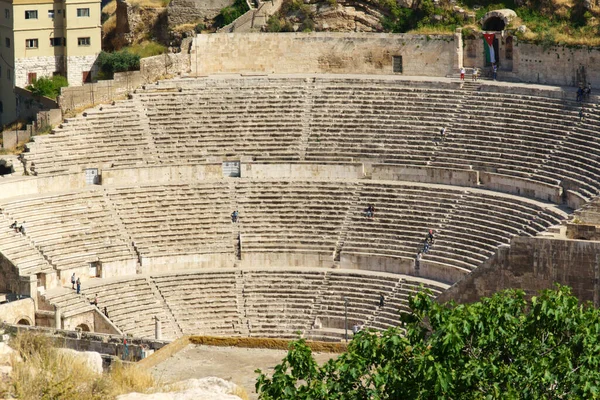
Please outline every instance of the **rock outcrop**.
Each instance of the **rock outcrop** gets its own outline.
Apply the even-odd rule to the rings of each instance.
[[[212,377],[197,379],[191,379],[169,385],[160,393],[148,394],[134,393],[118,396],[116,400],[241,400],[241,398],[233,393],[239,390],[237,385],[219,378]]]

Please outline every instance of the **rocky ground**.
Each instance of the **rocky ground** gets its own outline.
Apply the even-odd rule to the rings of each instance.
[[[288,352],[281,350],[253,349],[225,347],[214,347],[191,344],[178,353],[150,370],[159,383],[170,383],[195,378],[200,378],[212,376],[227,380],[245,388],[251,399],[258,399],[254,388],[255,381],[257,374],[253,371],[258,368],[266,372],[272,372],[274,368]],[[315,359],[321,364],[338,355],[327,353],[315,353]]]

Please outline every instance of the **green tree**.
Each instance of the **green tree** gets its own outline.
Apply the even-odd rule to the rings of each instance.
[[[140,56],[125,50],[121,50],[113,53],[101,52],[97,60],[98,65],[100,69],[100,79],[112,79],[115,72],[121,72],[139,70],[140,66]]]
[[[410,299],[412,313],[399,316],[407,333],[403,335],[397,327],[379,334],[374,332],[360,332],[351,342],[346,353],[319,368],[304,340],[293,342],[287,355],[270,378],[259,370],[256,387],[261,399],[449,399],[581,399],[600,398],[600,312],[589,304],[581,305],[566,286],[548,290],[528,301],[521,290],[507,290],[473,304],[438,304],[423,292]]]
[[[34,95],[39,96],[43,96],[48,97],[54,99],[60,94],[60,88],[68,86],[68,82],[66,78],[59,75],[57,75],[50,78],[45,77],[41,77],[33,81],[34,82],[26,87],[26,88],[31,91]]]

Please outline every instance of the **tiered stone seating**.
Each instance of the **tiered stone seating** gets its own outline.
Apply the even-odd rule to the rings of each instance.
[[[225,181],[194,184],[189,183],[108,189],[108,193],[139,252],[143,256],[167,256],[173,254],[195,254],[232,252],[234,248],[233,236],[230,218],[231,211],[229,186]]]
[[[513,236],[532,236],[547,229],[549,226],[559,224],[566,214],[554,209],[545,208],[539,203],[513,197],[506,197],[501,194],[495,195],[482,192],[467,192],[457,204],[452,213],[447,216],[437,233],[435,242],[428,253],[423,256],[423,260],[436,262],[468,270],[473,270],[495,253],[499,245],[508,244]]]
[[[212,162],[216,159],[240,158],[245,156],[258,162],[293,162],[336,163],[366,160],[395,164],[473,169],[512,176],[552,185],[562,184],[587,199],[599,193],[600,168],[595,161],[586,169],[586,160],[596,160],[598,149],[593,135],[597,122],[595,106],[590,105],[587,122],[577,125],[577,108],[574,102],[544,97],[506,93],[467,91],[452,88],[449,84],[404,81],[395,79],[313,78],[242,77],[236,78],[183,79],[162,82],[137,91],[133,98],[110,106],[88,110],[86,115],[69,119],[51,135],[37,137],[23,156],[30,172],[45,175],[101,166],[109,167],[163,163]],[[440,127],[448,127],[449,138],[438,144],[437,137]]]
[[[461,200],[463,193],[459,191],[436,188],[401,186],[396,184],[370,183],[363,185],[358,206],[354,210],[342,250],[344,254],[361,254],[414,259],[426,232],[430,229],[440,229],[443,222]],[[370,203],[375,207],[375,218],[368,218],[364,216],[364,211]]]
[[[38,249],[34,247],[27,237],[17,232],[13,229],[8,227],[15,221],[10,221],[4,217],[0,219],[0,250],[4,257],[8,258],[18,269],[20,276],[35,275],[39,273],[52,272],[53,268],[43,256]]]
[[[157,145],[166,158],[194,162],[203,161],[212,156],[250,156],[257,160],[299,160],[298,150],[302,128],[301,122],[307,98],[306,88],[292,80],[283,85],[279,82],[243,80],[216,80],[208,83],[200,82],[196,85],[170,89],[163,84],[154,89],[151,85],[147,90],[139,92],[139,99],[147,110],[151,132]]]
[[[470,168],[478,170],[525,177],[530,177],[540,169],[554,151],[559,148],[575,121],[575,111],[566,101],[540,97],[488,92],[474,92],[464,103],[452,126],[450,135],[436,154],[431,165]],[[557,184],[554,180],[542,179],[545,182]]]
[[[161,320],[163,338],[174,339],[178,336],[178,329],[168,314],[165,304],[158,294],[153,291],[151,286],[146,278],[133,277],[105,282],[106,281],[83,283],[82,292],[90,303],[98,295],[98,308],[102,310],[107,307],[109,319],[126,334],[130,334],[136,337],[149,338],[155,338],[155,317]]]
[[[92,311],[96,308],[88,301],[86,297],[81,294],[76,294],[76,292],[70,288],[59,288],[45,293],[44,297],[47,302],[60,310],[62,318],[67,318],[91,311]]]
[[[242,182],[236,183],[235,189],[241,220],[242,245],[244,252],[308,252],[332,255],[341,229],[346,211],[351,204],[353,186],[342,182],[262,181]]]
[[[210,271],[183,273],[152,277],[153,280],[184,334],[198,334],[222,336],[237,336],[242,328],[238,305],[238,295],[242,290],[236,286],[236,276],[239,272],[231,270]]]
[[[152,146],[148,141],[150,137],[145,126],[140,121],[140,109],[133,101],[122,101],[113,106],[109,105],[104,105],[91,109],[76,117],[67,119],[49,135],[34,136],[35,143],[27,145],[30,151],[24,155],[30,173],[43,175],[63,173],[75,170],[80,171],[86,167],[102,167],[105,163],[114,166],[128,166],[149,163],[155,158]]]
[[[557,181],[562,181],[566,188],[575,191],[588,200],[600,194],[600,145],[600,139],[598,135],[600,128],[600,110],[597,104],[585,103],[585,120],[574,124],[574,129],[569,131],[561,147],[551,154],[548,160],[536,175],[537,179],[551,178]]]
[[[377,158],[398,164],[425,165],[430,161],[436,149],[436,137],[442,127],[451,125],[458,110],[460,100],[465,96],[460,90],[412,87],[393,81],[356,80],[344,81],[336,80],[326,81],[316,88],[313,95],[314,105],[311,118],[309,143],[306,152],[306,160],[322,161],[350,161],[361,159]]]
[[[101,192],[90,190],[42,196],[12,199],[0,203],[8,220],[26,221],[26,237],[58,270],[85,266],[91,262],[100,261],[104,263],[131,259],[135,259],[132,250],[120,231]]]
[[[298,338],[297,332],[304,332],[310,328],[314,318],[314,306],[323,287],[327,270],[252,270],[248,271],[242,270],[244,284],[243,288],[244,310],[244,317],[248,322],[249,333],[253,336],[263,337]]]

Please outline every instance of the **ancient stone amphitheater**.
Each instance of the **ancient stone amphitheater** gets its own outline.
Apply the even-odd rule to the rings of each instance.
[[[479,84],[459,84],[458,80],[415,79],[394,77],[276,76],[231,76],[166,80],[138,89],[126,100],[96,107],[66,121],[48,136],[38,136],[21,158],[28,177],[8,177],[1,200],[0,249],[7,290],[31,295],[36,300],[36,324],[72,328],[153,338],[158,317],[165,339],[188,334],[273,337],[339,340],[343,337],[346,302],[348,324],[383,329],[398,324],[398,310],[407,310],[409,296],[424,286],[435,297],[483,266],[515,237],[558,236],[568,215],[600,193],[599,110],[588,106],[586,122],[579,122],[577,103],[542,89]],[[437,231],[436,242],[418,264],[414,260],[429,229]],[[97,167],[101,181],[86,185],[83,170]],[[26,221],[26,235],[15,234],[8,226],[13,221]],[[71,274],[82,278],[82,296],[71,290]],[[371,203],[376,208],[375,218],[365,218],[362,211]],[[239,210],[239,223],[231,223],[231,211]],[[441,142],[437,134],[444,126],[449,136]],[[385,307],[379,307],[380,293],[385,297]],[[89,303],[97,295],[98,309]]]

